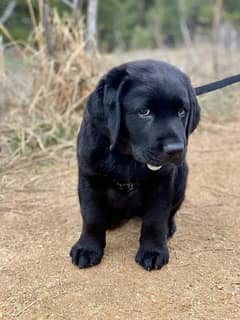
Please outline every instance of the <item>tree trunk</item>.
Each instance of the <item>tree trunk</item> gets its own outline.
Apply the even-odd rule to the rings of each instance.
[[[122,34],[117,23],[116,19],[115,18],[113,29],[115,39],[116,43],[116,46],[117,50],[123,51],[126,47],[124,40],[122,36]]]
[[[194,48],[192,42],[190,32],[187,25],[186,16],[186,5],[185,0],[178,0],[178,4],[179,20],[179,24],[182,35],[185,45],[187,48],[193,64],[193,68],[196,68],[194,67],[198,66],[198,61],[197,56],[195,51],[194,53]]]
[[[5,73],[5,68],[4,49],[3,38],[1,34],[0,36],[0,75],[6,74]]]
[[[192,46],[191,36],[187,25],[186,18],[185,0],[178,0],[179,18],[179,22],[180,28],[185,44],[188,48]]]
[[[44,33],[46,44],[47,53],[52,59],[54,56],[54,48],[52,38],[52,31],[50,19],[50,8],[47,0],[43,0],[43,21]]]
[[[219,70],[219,39],[220,25],[222,13],[223,4],[223,0],[215,0],[214,14],[213,17],[212,33],[213,41],[213,48],[212,52],[213,60],[213,69],[216,74],[218,74]]]
[[[97,14],[98,4],[98,0],[88,0],[87,19],[87,25],[86,44],[86,49],[88,53],[93,54],[93,53],[97,48]]]
[[[155,43],[158,49],[161,47],[162,43],[161,25],[160,15],[156,15],[156,16],[153,21],[153,30],[152,30]]]
[[[74,19],[76,23],[77,23],[80,17],[80,9],[79,11],[80,5],[80,0],[73,0],[73,9],[72,7],[73,15]]]
[[[0,18],[0,24],[4,25],[11,16],[14,10],[16,5],[16,1],[11,1],[8,5],[3,14]]]

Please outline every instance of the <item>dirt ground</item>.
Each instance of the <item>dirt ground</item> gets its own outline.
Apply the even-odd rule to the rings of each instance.
[[[143,320],[154,319],[175,320],[180,319],[222,319],[226,320],[240,319],[240,188],[240,114],[229,120],[202,121],[202,125],[191,138],[188,154],[190,169],[187,198],[177,217],[178,231],[170,242],[170,263],[160,271],[146,272],[133,261],[137,250],[140,225],[140,220],[132,220],[122,227],[108,233],[105,254],[101,265],[82,271],[72,265],[69,256],[70,247],[78,238],[81,225],[76,190],[77,177],[75,161],[63,161],[53,165],[43,166],[28,164],[3,173],[0,177],[0,222],[1,228],[0,241],[0,319],[72,319],[105,319],[139,319]]]

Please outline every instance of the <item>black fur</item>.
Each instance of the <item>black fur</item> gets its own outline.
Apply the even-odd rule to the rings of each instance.
[[[143,221],[140,239],[140,246],[136,255],[136,262],[147,270],[158,269],[168,262],[169,258],[167,240],[176,230],[174,216],[184,199],[188,170],[185,158],[189,134],[197,127],[200,116],[200,110],[195,93],[187,76],[176,68],[164,62],[152,60],[143,60],[128,63],[113,69],[101,79],[95,91],[90,95],[85,112],[78,138],[77,149],[79,168],[79,196],[83,221],[83,226],[80,238],[72,248],[71,252],[72,262],[82,269],[99,263],[104,253],[106,230],[119,224],[122,220],[131,218],[135,215],[141,216]],[[175,145],[184,147],[179,151],[170,152],[166,150]],[[153,166],[163,166],[158,171],[152,171],[147,167],[147,163]]]

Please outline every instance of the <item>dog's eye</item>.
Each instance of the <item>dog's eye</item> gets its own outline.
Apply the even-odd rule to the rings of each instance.
[[[140,109],[138,113],[140,114],[138,115],[145,116],[149,116],[151,112],[150,109],[146,108],[141,108],[143,109]]]
[[[179,117],[184,118],[186,114],[186,110],[182,107],[181,106],[178,110],[178,113]]]

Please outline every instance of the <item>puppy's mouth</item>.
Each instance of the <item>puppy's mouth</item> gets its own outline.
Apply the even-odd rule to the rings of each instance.
[[[177,159],[162,159],[159,161],[145,161],[146,166],[149,170],[154,171],[158,171],[164,166],[170,164],[174,165],[178,165],[183,161],[184,157],[183,156]]]
[[[155,158],[151,157],[146,157],[145,160],[145,164],[147,168],[151,171],[158,171],[164,166],[168,164],[179,165],[182,161],[184,159],[184,155],[180,156],[182,157],[175,158],[167,157],[162,157],[157,159],[155,156]]]
[[[141,151],[136,148],[132,148],[132,154],[135,159],[136,160],[144,164],[147,169],[151,171],[157,171],[161,170],[164,166],[169,164],[178,165],[181,163],[184,158],[184,156],[185,152],[184,151],[180,157],[170,157],[160,153],[158,154],[155,153],[150,150]]]
[[[165,160],[158,157],[154,154],[151,152],[149,151],[143,154],[145,159],[145,164],[147,168],[151,171],[157,171],[161,169],[166,162],[167,161],[163,161]]]
[[[136,160],[140,162],[146,166],[148,170],[153,171],[157,171],[161,169],[165,163],[166,162],[162,160],[164,159],[156,159],[156,156],[155,156],[149,152],[140,152],[136,149],[133,148],[133,152],[132,153],[135,159]]]

